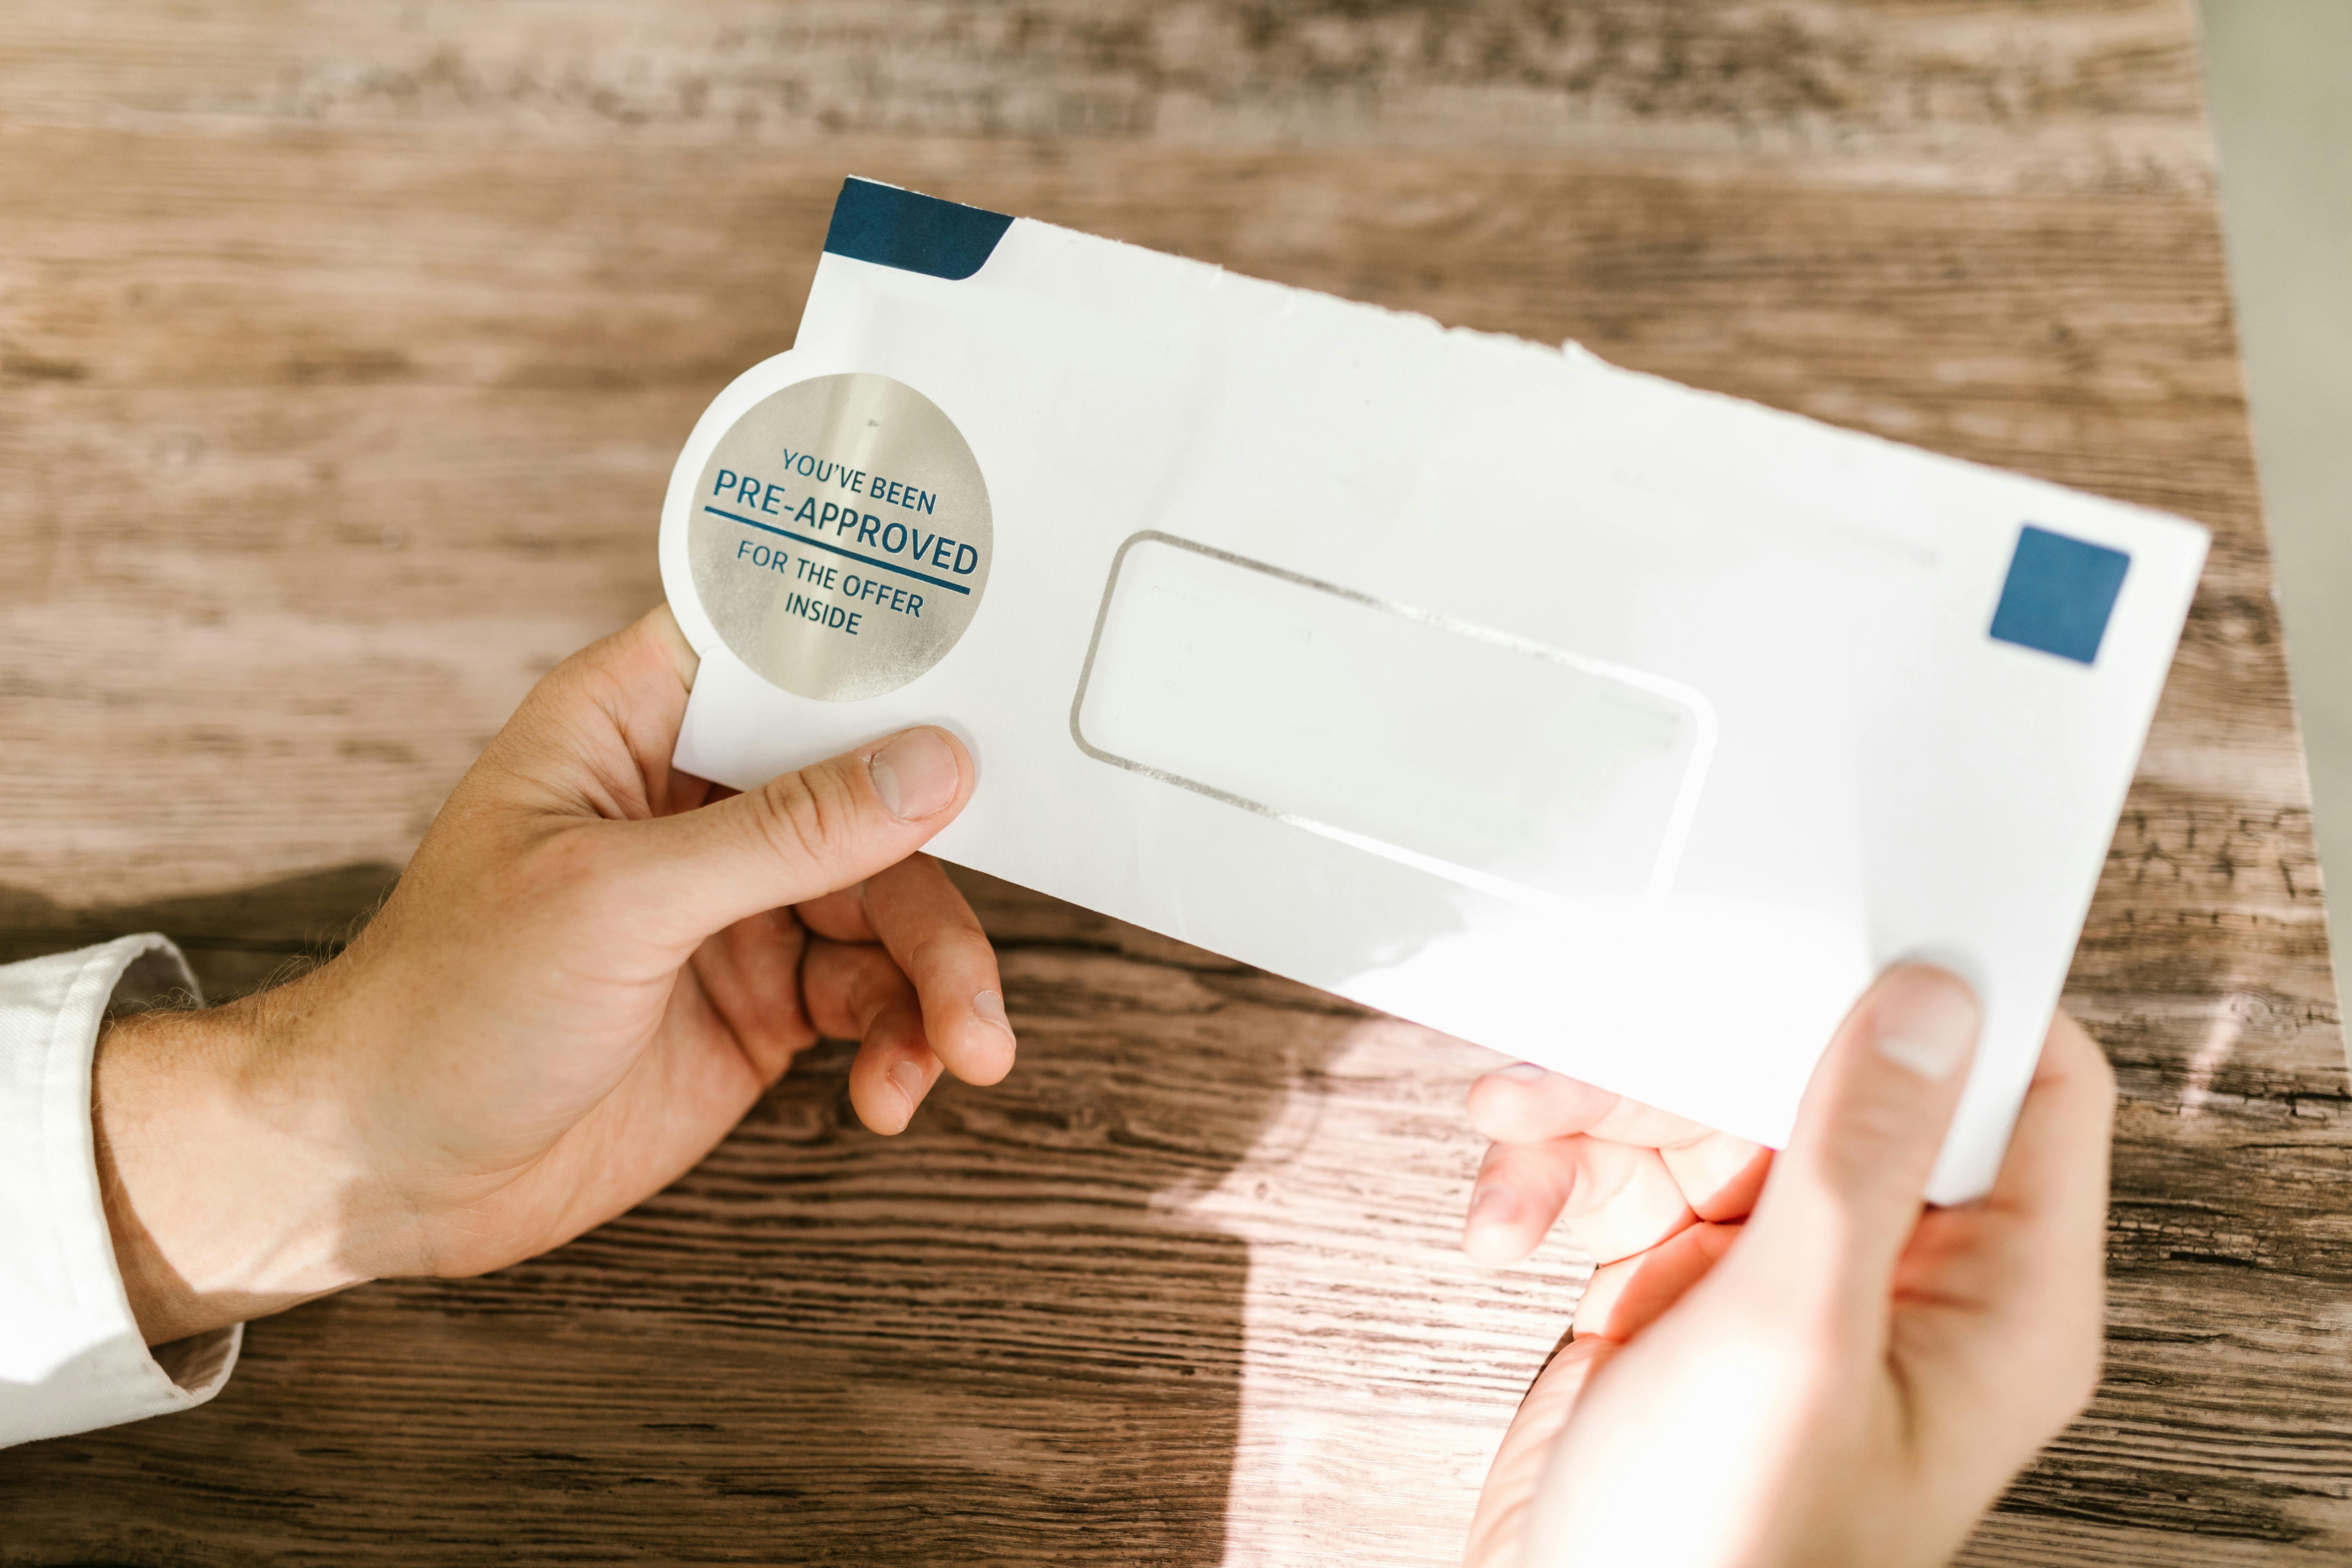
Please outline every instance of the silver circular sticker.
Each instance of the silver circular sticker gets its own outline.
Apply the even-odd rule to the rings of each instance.
[[[887,376],[858,373],[820,376],[778,390],[750,409],[721,437],[701,476],[688,526],[688,554],[696,592],[719,637],[751,668],[785,690],[821,700],[856,700],[896,690],[929,669],[956,646],[985,592],[992,539],[992,512],[979,465],[954,424],[921,393]]]

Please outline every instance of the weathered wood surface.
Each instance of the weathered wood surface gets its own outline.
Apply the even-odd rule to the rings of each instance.
[[[541,668],[654,600],[653,516],[677,442],[728,375],[788,342],[838,179],[855,171],[1478,327],[1584,342],[1617,362],[2198,517],[2218,545],[2079,953],[2070,995],[2121,1071],[2109,1377],[2091,1412],[2024,1477],[1969,1551],[1972,1563],[2333,1563],[2352,1548],[2352,1113],[2228,312],[2189,16],[2173,0],[1310,4],[614,4],[39,5],[4,0],[0,52],[0,957],[149,926],[181,934],[216,990],[246,990],[362,919],[461,767]],[[230,1391],[193,1415],[0,1455],[0,1563],[1444,1561],[1454,1552],[1486,1454],[1568,1313],[1582,1268],[1564,1240],[1519,1270],[1472,1269],[1452,1241],[1475,1152],[1457,1100],[1487,1057],[1016,890],[974,881],[1006,957],[1024,1065],[997,1090],[945,1089],[905,1139],[876,1141],[845,1123],[837,1052],[807,1061],[703,1169],[629,1216],[546,1258],[479,1282],[377,1286],[257,1325]]]

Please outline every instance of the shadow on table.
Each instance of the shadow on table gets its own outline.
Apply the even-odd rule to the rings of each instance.
[[[381,903],[398,878],[398,868],[370,862],[298,875],[240,889],[131,903],[67,907],[26,889],[0,885],[0,964],[68,950],[143,931],[161,931],[181,945],[209,1002],[219,1002],[255,991],[338,952]]]
[[[905,1136],[881,1140],[858,1128],[845,1103],[846,1045],[812,1050],[700,1169],[625,1216],[544,1258],[478,1280],[383,1283],[258,1323],[226,1394],[194,1414],[0,1455],[0,1514],[13,1519],[5,1561],[472,1563],[747,1560],[803,1563],[1220,1561],[1241,1413],[1247,1245],[1186,1213],[1186,1200],[1228,1177],[1359,1019],[1324,998],[1016,889],[961,874],[1001,947],[1023,1062],[1006,1084],[984,1090],[944,1083]],[[144,928],[194,935],[249,968],[328,952],[381,898],[385,868],[356,867],[209,900],[72,914],[16,900],[0,941],[55,947]],[[215,962],[207,984],[232,993],[244,972]]]

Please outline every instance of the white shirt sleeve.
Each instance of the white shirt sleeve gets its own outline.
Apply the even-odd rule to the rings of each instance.
[[[148,1350],[136,1325],[117,1264],[98,1179],[94,1143],[92,1065],[98,1032],[110,1007],[135,1007],[178,990],[195,995],[195,983],[178,950],[163,936],[150,934],[0,967],[0,1446],[70,1434],[193,1407],[211,1398],[226,1381],[241,1345],[242,1325]]]

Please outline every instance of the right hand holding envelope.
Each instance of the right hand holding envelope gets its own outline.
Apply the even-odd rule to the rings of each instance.
[[[1887,972],[1849,1015],[1812,1077],[1789,1148],[1778,1154],[1523,1063],[1481,1079],[1469,1095],[1472,1121],[1495,1142],[1474,1192],[1465,1247],[1490,1263],[1524,1258],[1562,1213],[1598,1264],[1571,1333],[1527,1394],[1487,1476],[1465,1552],[1470,1568],[1633,1562],[1677,1568],[1917,1568],[1947,1562],[2017,1469],[2084,1405],[2095,1384],[2100,1359],[2107,1149],[2115,1087],[2103,1054],[2070,1018],[2055,1018],[1995,1189],[1981,1201],[1926,1210],[1922,1192],[1967,1076],[1979,1015],[1968,987],[1943,971],[1909,965]]]

